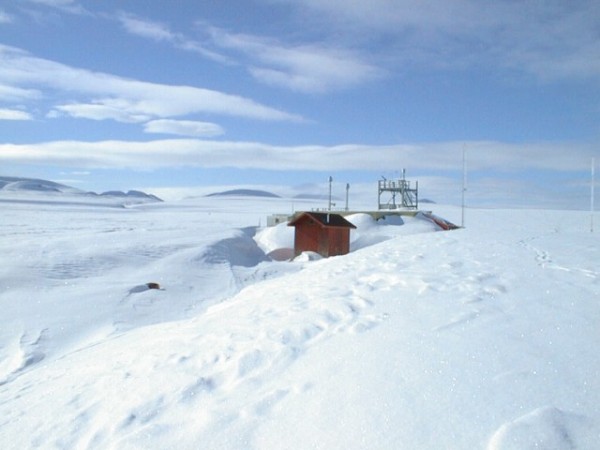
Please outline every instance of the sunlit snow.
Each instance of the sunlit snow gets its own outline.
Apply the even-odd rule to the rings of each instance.
[[[468,228],[444,232],[422,217],[391,218],[377,222],[362,213],[348,217],[354,224],[350,254],[326,259],[300,258],[292,262],[269,260],[268,252],[293,246],[293,228],[284,225],[265,229],[266,215],[290,211],[290,200],[274,198],[203,198],[123,206],[117,200],[57,201],[38,193],[0,204],[0,448],[5,449],[51,448],[166,449],[527,449],[596,449],[600,440],[600,330],[600,254],[598,233],[589,233],[589,214],[571,211],[521,210],[468,210]],[[458,208],[432,205],[435,213],[457,223],[461,213]],[[323,206],[295,201],[297,209]],[[148,289],[148,282],[160,283],[161,289]]]

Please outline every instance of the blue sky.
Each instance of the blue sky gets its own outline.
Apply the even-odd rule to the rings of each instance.
[[[463,148],[467,155],[469,204],[491,206],[525,205],[589,207],[590,159],[600,160],[600,6],[597,1],[362,0],[291,0],[153,1],[17,0],[0,4],[0,174],[51,179],[89,190],[187,188],[210,185],[259,186],[272,189],[323,189],[331,174],[342,189],[346,182],[376,190],[376,179],[397,177],[405,167],[411,179],[419,179],[421,195],[447,204],[460,201]]]

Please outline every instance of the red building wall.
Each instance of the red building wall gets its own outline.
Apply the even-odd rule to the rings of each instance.
[[[321,236],[321,227],[316,223],[306,220],[296,225],[295,236],[295,255],[297,256],[304,251],[311,251],[321,253],[320,242],[322,241]]]
[[[295,228],[294,252],[296,256],[305,251],[313,251],[325,257],[347,254],[349,250],[350,227],[355,227],[347,222],[340,224],[340,217],[332,221],[334,225],[324,224],[320,218],[313,218],[310,214],[306,214],[295,221],[291,223]],[[327,216],[327,221],[329,224],[329,216]]]
[[[315,223],[308,223],[308,221],[296,226],[294,247],[296,256],[305,251],[312,251],[320,254],[325,257],[330,256],[341,255],[349,253],[349,238],[350,230],[343,228],[324,228]]]
[[[350,230],[346,228],[328,228],[328,243],[327,256],[343,255],[349,253],[349,238]]]

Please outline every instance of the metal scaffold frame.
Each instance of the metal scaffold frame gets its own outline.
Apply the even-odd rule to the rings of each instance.
[[[388,180],[384,177],[378,183],[378,209],[403,209],[418,210],[418,180],[416,183],[415,188],[411,188],[410,181],[406,180],[405,175],[405,170],[403,170],[403,177],[399,180]],[[388,200],[382,202],[382,196]],[[389,198],[385,196],[389,194]]]

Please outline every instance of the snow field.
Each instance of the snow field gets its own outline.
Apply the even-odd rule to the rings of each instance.
[[[353,253],[341,257],[294,263],[262,261],[267,250],[290,245],[290,228],[278,227],[257,233],[258,252],[247,226],[278,202],[261,200],[251,204],[205,200],[175,205],[150,206],[122,211],[16,207],[0,224],[15,235],[15,241],[2,241],[0,345],[0,442],[3,448],[48,448],[367,449],[593,449],[600,440],[600,366],[597,353],[600,288],[597,237],[584,230],[584,214],[546,211],[469,211],[471,226],[463,230],[433,234],[431,224],[417,218],[390,225],[375,224],[363,216],[352,218],[359,227],[353,237]],[[147,290],[143,282],[158,281],[165,290]],[[455,208],[435,212],[452,220],[458,214]]]

